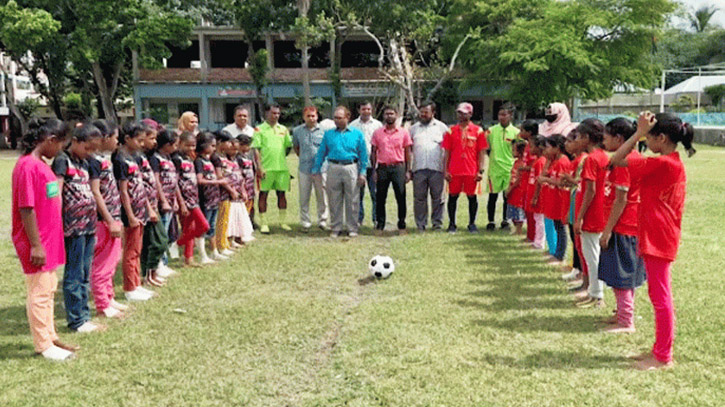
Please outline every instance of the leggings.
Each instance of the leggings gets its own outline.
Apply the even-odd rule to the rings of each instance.
[[[567,244],[566,228],[561,220],[554,220],[554,225],[556,232],[557,241],[556,246],[556,250],[554,256],[557,260],[563,261],[565,254],[566,254]]]
[[[182,235],[177,244],[180,246],[184,246],[184,255],[186,259],[193,259],[194,239],[202,237],[209,229],[209,225],[200,208],[197,207],[190,210],[187,216],[182,219]]]
[[[573,249],[574,247],[573,254],[573,259],[572,268],[582,270],[580,254],[579,253],[580,249],[577,249],[576,237],[573,229],[573,225],[569,223],[569,231],[570,237],[572,244]]]
[[[675,313],[671,285],[671,262],[665,259],[660,258],[648,255],[644,255],[644,262],[646,271],[648,287],[648,293],[654,309],[655,327],[655,342],[653,346],[652,353],[658,361],[666,363],[672,361],[672,355],[675,330]]]

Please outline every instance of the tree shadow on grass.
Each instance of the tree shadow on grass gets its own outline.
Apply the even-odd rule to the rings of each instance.
[[[579,368],[592,369],[605,369],[609,368],[618,369],[628,369],[631,365],[631,361],[624,357],[598,354],[594,353],[580,353],[564,351],[543,350],[536,353],[525,355],[519,358],[494,354],[485,354],[475,359],[483,364],[498,367],[504,366],[505,367],[524,370],[533,369],[539,370],[544,369],[575,369]]]
[[[532,314],[516,318],[502,319],[498,318],[480,319],[472,321],[472,325],[508,330],[514,332],[553,332],[576,333],[593,333],[598,332],[597,323],[601,318],[593,314],[579,314],[572,316],[544,316]]]
[[[5,308],[0,308],[0,336],[12,336],[29,335],[29,329],[25,306],[10,306]]]

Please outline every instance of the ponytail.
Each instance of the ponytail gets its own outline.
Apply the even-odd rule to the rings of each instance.
[[[23,148],[23,155],[29,154],[41,143],[51,136],[55,136],[59,140],[65,140],[69,130],[66,123],[54,118],[47,119],[37,118],[32,118],[28,125],[28,131],[23,137],[21,144]]]
[[[675,115],[670,113],[660,113],[655,116],[657,121],[654,127],[650,130],[650,134],[656,135],[659,134],[664,134],[673,144],[682,143],[689,157],[695,154],[696,152],[692,145],[694,138],[694,128],[688,123],[683,123],[681,119]]]

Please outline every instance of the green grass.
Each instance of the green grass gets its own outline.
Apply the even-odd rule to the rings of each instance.
[[[699,146],[697,156],[686,160],[689,182],[681,253],[672,271],[678,321],[675,348],[676,368],[662,372],[634,372],[624,355],[649,349],[653,340],[652,309],[644,288],[637,294],[637,333],[621,337],[598,333],[596,322],[609,313],[614,299],[608,291],[606,310],[576,310],[559,273],[544,265],[541,257],[520,245],[515,238],[499,232],[476,235],[432,233],[380,238],[371,237],[368,227],[358,239],[332,241],[318,230],[305,237],[299,233],[264,235],[225,264],[196,271],[181,271],[153,302],[136,305],[126,320],[109,322],[108,332],[83,336],[67,332],[60,291],[56,298],[58,327],[62,339],[83,345],[78,360],[65,364],[53,364],[34,356],[25,314],[23,277],[8,237],[0,242],[0,406],[436,406],[711,406],[722,405],[725,394],[724,276],[725,220],[725,149]],[[10,175],[14,160],[6,154],[0,160],[0,233],[9,237]],[[376,254],[392,255],[398,270],[388,281],[360,285],[359,281],[366,276],[366,261]],[[296,214],[296,190],[291,194],[289,214]],[[459,225],[465,221],[466,201],[461,201]],[[395,207],[391,199],[387,213],[390,224]]]

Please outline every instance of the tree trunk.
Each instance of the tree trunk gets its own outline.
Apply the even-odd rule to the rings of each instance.
[[[92,68],[93,76],[98,88],[104,114],[106,120],[114,124],[117,123],[117,117],[113,101],[114,97],[113,88],[116,84],[114,84],[110,90],[103,74],[103,72],[99,62],[92,62]]]
[[[304,100],[305,106],[309,106],[312,105],[310,83],[309,60],[309,47],[305,45],[302,49],[302,72]]]

